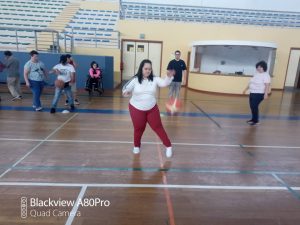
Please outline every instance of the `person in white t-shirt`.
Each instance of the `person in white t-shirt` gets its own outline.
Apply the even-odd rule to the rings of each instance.
[[[79,105],[80,104],[77,97],[77,88],[76,79],[77,81],[76,76],[77,76],[76,73],[76,69],[78,66],[78,64],[74,61],[73,57],[69,54],[66,54],[67,59],[67,63],[73,66],[75,72],[74,73],[74,79],[72,83],[70,83],[72,94],[74,99],[74,103],[75,105]],[[68,105],[69,103],[66,95],[65,105]]]
[[[58,80],[62,80],[64,83],[64,87],[62,88],[56,87],[55,90],[55,95],[53,99],[51,108],[50,113],[55,113],[56,111],[57,104],[60,98],[62,91],[64,91],[67,96],[68,100],[68,102],[72,111],[75,109],[74,104],[70,83],[73,82],[74,78],[75,71],[73,66],[67,63],[67,56],[65,55],[61,55],[60,59],[60,63],[55,66],[54,65],[52,72],[56,73],[57,74],[57,78]]]
[[[259,105],[263,100],[268,98],[268,94],[270,86],[271,79],[269,73],[265,72],[267,71],[267,64],[265,61],[261,61],[256,64],[256,72],[252,78],[250,80],[249,84],[243,92],[244,95],[249,88],[250,91],[249,102],[252,114],[252,118],[246,122],[252,126],[259,124]]]
[[[172,146],[167,134],[164,129],[161,121],[160,114],[158,107],[156,103],[156,92],[158,87],[164,87],[168,86],[172,82],[175,71],[173,70],[169,70],[165,79],[158,77],[153,75],[152,64],[151,60],[145,59],[140,64],[139,69],[136,75],[130,80],[126,83],[122,90],[123,96],[127,97],[132,95],[129,102],[129,110],[133,124],[134,128],[134,144],[133,153],[136,154],[140,153],[141,139],[147,123],[149,123],[150,126],[159,137],[162,141],[166,148],[166,157],[172,157]]]

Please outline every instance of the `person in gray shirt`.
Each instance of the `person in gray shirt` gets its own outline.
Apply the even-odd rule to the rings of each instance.
[[[12,101],[18,100],[22,99],[20,85],[20,75],[19,68],[20,70],[19,64],[20,64],[18,59],[14,57],[11,51],[4,51],[4,56],[5,58],[3,63],[5,70],[6,68],[7,76],[7,85],[10,92],[13,98],[12,97]]]
[[[36,111],[40,111],[44,108],[42,108],[40,99],[44,86],[44,80],[47,76],[48,72],[47,74],[46,68],[43,62],[40,61],[38,57],[38,52],[34,50],[33,49],[30,53],[31,58],[24,66],[24,78],[26,85],[26,86],[30,88],[33,94],[33,107]]]

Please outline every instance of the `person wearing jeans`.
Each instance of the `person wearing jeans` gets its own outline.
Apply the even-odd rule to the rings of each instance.
[[[252,115],[252,119],[249,121],[248,122],[249,124],[253,125],[255,125],[251,123],[259,123],[259,111],[258,107],[260,103],[264,100],[264,94],[258,93],[250,93],[249,99],[249,103]]]
[[[64,92],[67,97],[68,101],[70,104],[71,111],[75,109],[74,105],[73,101],[74,102],[72,94],[71,87],[68,82],[67,85],[65,82],[65,85],[63,89],[61,89],[57,87],[55,89],[55,94],[53,99],[51,108],[50,112],[53,113],[57,112],[56,111],[57,104],[59,100],[62,93],[63,90]]]
[[[252,115],[252,118],[246,122],[250,125],[254,126],[259,124],[259,106],[261,102],[265,99],[267,99],[271,81],[269,73],[265,72],[267,71],[267,64],[265,61],[261,61],[256,64],[256,72],[252,78],[251,79],[248,86],[247,86],[243,92],[244,95],[248,89],[250,90],[249,101],[249,103]]]
[[[140,153],[141,139],[145,129],[147,122],[150,126],[159,137],[165,146],[166,148],[166,157],[171,158],[173,153],[172,150],[172,146],[170,141],[164,129],[161,121],[160,114],[158,107],[156,103],[156,95],[157,87],[165,87],[169,85],[172,81],[175,71],[171,70],[167,72],[167,77],[164,79],[154,76],[152,70],[152,64],[150,60],[146,59],[140,63],[138,73],[134,77],[125,84],[122,91],[124,96],[126,97],[132,94],[129,104],[129,109],[134,129],[134,144],[133,153],[136,154]]]
[[[74,81],[74,77],[75,71],[73,66],[67,63],[67,56],[65,55],[61,55],[60,59],[60,63],[53,67],[54,68],[50,71],[53,72],[57,75],[57,79],[63,81],[62,83],[64,84],[63,87],[56,87],[55,90],[55,94],[53,99],[51,108],[50,113],[52,114],[56,112],[56,110],[57,104],[60,98],[62,91],[64,91],[67,97],[68,103],[69,104],[72,111],[75,109],[74,104],[73,96],[72,93],[70,83]]]
[[[26,86],[30,88],[33,94],[33,108],[37,111],[41,111],[42,107],[40,99],[44,86],[44,80],[47,75],[47,72],[45,66],[43,62],[39,61],[38,56],[39,53],[34,50],[30,52],[31,59],[24,65],[24,79],[26,83]]]
[[[41,95],[44,87],[44,81],[38,81],[29,79],[30,88],[32,92],[33,96],[33,109],[34,107],[36,111],[40,111],[42,110],[40,98]]]

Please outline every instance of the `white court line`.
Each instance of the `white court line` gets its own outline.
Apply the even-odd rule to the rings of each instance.
[[[10,171],[18,164],[23,160],[30,154],[35,150],[41,145],[45,142],[54,134],[59,130],[66,124],[76,116],[79,114],[77,113],[76,113],[61,125],[57,128],[44,139],[41,139],[39,143],[35,146],[26,154],[22,157],[16,162],[8,169],[5,171],[0,175],[0,179],[6,174]]]
[[[168,185],[160,184],[109,184],[87,183],[51,183],[31,182],[0,182],[0,186],[16,186],[51,187],[83,187],[106,188],[161,188],[184,189],[204,189],[227,190],[289,190],[283,186],[233,186],[211,185],[178,185],[166,184]],[[300,190],[300,187],[290,187],[295,190]]]
[[[183,143],[177,142],[173,142],[172,145],[183,146],[201,146],[222,147],[236,147],[240,148],[241,146],[247,148],[259,148],[290,149],[300,149],[300,146],[290,146],[270,145],[253,145],[225,144],[220,144],[200,143],[187,143],[181,142]],[[49,139],[27,139],[7,138],[0,138],[0,141],[20,141],[37,142],[41,142],[39,141],[46,142],[55,142],[76,143],[100,143],[121,144],[133,144],[133,142],[131,141],[111,141],[91,140],[75,140],[67,139],[69,140],[63,139],[59,140]],[[146,144],[153,145],[162,144],[159,142],[142,142],[142,144]]]
[[[82,200],[83,197],[86,191],[87,187],[85,184],[84,186],[82,186],[81,190],[78,196],[74,206],[73,207],[69,217],[68,218],[68,219],[65,224],[66,225],[71,225],[77,212],[79,205],[79,201]]]
[[[256,145],[241,145],[245,148],[276,148],[283,149],[281,148],[285,149],[283,148],[292,149],[300,149],[300,146],[272,146]]]

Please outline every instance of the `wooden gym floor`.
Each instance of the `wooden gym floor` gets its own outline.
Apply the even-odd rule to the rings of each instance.
[[[81,103],[73,114],[61,114],[64,107],[61,99],[58,112],[54,115],[49,113],[50,104],[53,97],[53,89],[43,95],[42,100],[45,111],[36,113],[31,107],[31,94],[25,92],[23,101],[12,102],[8,93],[2,89],[0,111],[0,224],[30,224],[138,225],[300,225],[300,94],[296,91],[284,92],[274,91],[269,99],[261,104],[261,125],[254,127],[248,126],[245,121],[249,118],[248,98],[240,96],[227,96],[199,93],[182,89],[182,111],[175,116],[166,115],[164,106],[168,89],[161,89],[158,102],[164,126],[173,144],[174,156],[169,161],[164,154],[164,148],[151,129],[147,126],[142,142],[141,154],[135,157],[132,152],[133,129],[127,107],[129,99],[120,97],[120,90],[105,93],[102,97],[95,96],[89,99],[84,92],[79,98]],[[71,202],[68,206],[62,203]],[[35,200],[41,203],[36,205]]]

